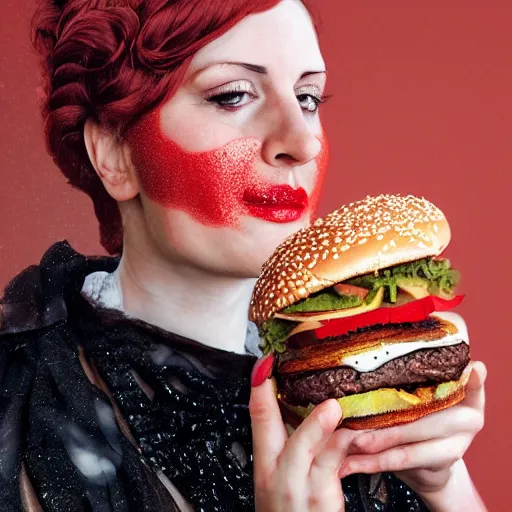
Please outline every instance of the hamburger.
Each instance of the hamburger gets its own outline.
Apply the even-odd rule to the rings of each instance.
[[[263,353],[275,353],[274,376],[276,380],[278,399],[285,418],[294,427],[320,403],[329,398],[337,399],[343,410],[343,426],[356,429],[381,428],[409,422],[462,401],[470,370],[469,338],[465,322],[453,310],[464,298],[455,291],[460,275],[442,255],[450,241],[450,227],[442,211],[427,200],[412,196],[380,195],[346,205],[289,237],[265,264],[255,287],[250,307],[250,319],[259,326]]]

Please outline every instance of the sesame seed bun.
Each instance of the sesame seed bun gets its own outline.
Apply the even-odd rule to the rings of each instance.
[[[255,287],[250,307],[250,319],[259,325],[273,317],[275,313],[325,288],[354,277],[415,260],[440,255],[450,242],[450,229],[444,214],[429,201],[412,196],[390,195],[379,195],[349,204],[318,220],[312,225],[297,232],[280,245],[264,266]]]

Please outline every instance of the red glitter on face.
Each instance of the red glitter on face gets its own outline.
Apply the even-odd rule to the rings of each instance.
[[[321,143],[321,150],[315,159],[317,166],[317,174],[314,188],[310,196],[310,210],[313,216],[317,209],[320,196],[329,162],[330,152],[329,146],[325,132],[322,131],[322,133],[319,139]]]
[[[165,207],[184,211],[206,226],[239,228],[242,215],[249,215],[273,222],[291,222],[299,219],[310,206],[316,207],[326,165],[325,150],[317,156],[318,178],[310,201],[304,189],[293,189],[289,186],[266,183],[257,173],[255,163],[261,149],[261,142],[255,138],[236,139],[217,149],[203,152],[188,152],[164,135],[160,128],[160,110],[157,109],[140,120],[127,134],[131,146],[133,163],[137,169],[141,186],[149,198]]]

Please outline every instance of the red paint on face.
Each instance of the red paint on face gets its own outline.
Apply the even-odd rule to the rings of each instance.
[[[322,133],[319,139],[321,143],[321,148],[319,153],[315,159],[317,166],[317,174],[314,188],[310,196],[310,210],[313,217],[317,209],[319,200],[330,158],[330,149],[325,132],[322,131]]]
[[[163,134],[160,128],[160,110],[157,109],[139,121],[129,132],[128,136],[132,151],[132,158],[142,187],[149,198],[165,207],[185,211],[205,225],[236,227],[243,212],[241,199],[244,191],[249,185],[257,185],[254,164],[262,144],[255,138],[239,139],[215,150],[203,152],[187,152]]]
[[[158,109],[143,118],[129,130],[128,137],[132,151],[132,157],[142,187],[149,198],[165,207],[185,211],[206,226],[238,228],[242,215],[249,215],[273,222],[289,222],[297,220],[304,214],[309,205],[316,207],[320,185],[317,181],[312,197],[313,201],[308,201],[306,190],[294,190],[286,185],[267,184],[257,173],[255,163],[261,149],[261,142],[255,138],[238,139],[214,150],[202,152],[187,152],[163,134],[160,128],[160,110]],[[320,182],[325,172],[325,158],[322,153],[317,158]],[[258,196],[272,199],[266,204],[254,204],[254,198]],[[300,203],[296,200],[299,195],[302,199]]]

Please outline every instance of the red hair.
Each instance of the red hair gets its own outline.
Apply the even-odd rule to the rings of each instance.
[[[122,251],[122,223],[117,203],[106,192],[89,159],[84,142],[83,131],[86,120],[91,119],[122,137],[128,127],[141,116],[157,106],[177,89],[194,54],[207,44],[224,33],[246,16],[267,10],[278,4],[279,0],[44,0],[33,18],[32,31],[32,42],[42,56],[43,88],[42,109],[46,142],[49,153],[71,185],[83,191],[91,197],[100,227],[100,242],[111,255]]]

